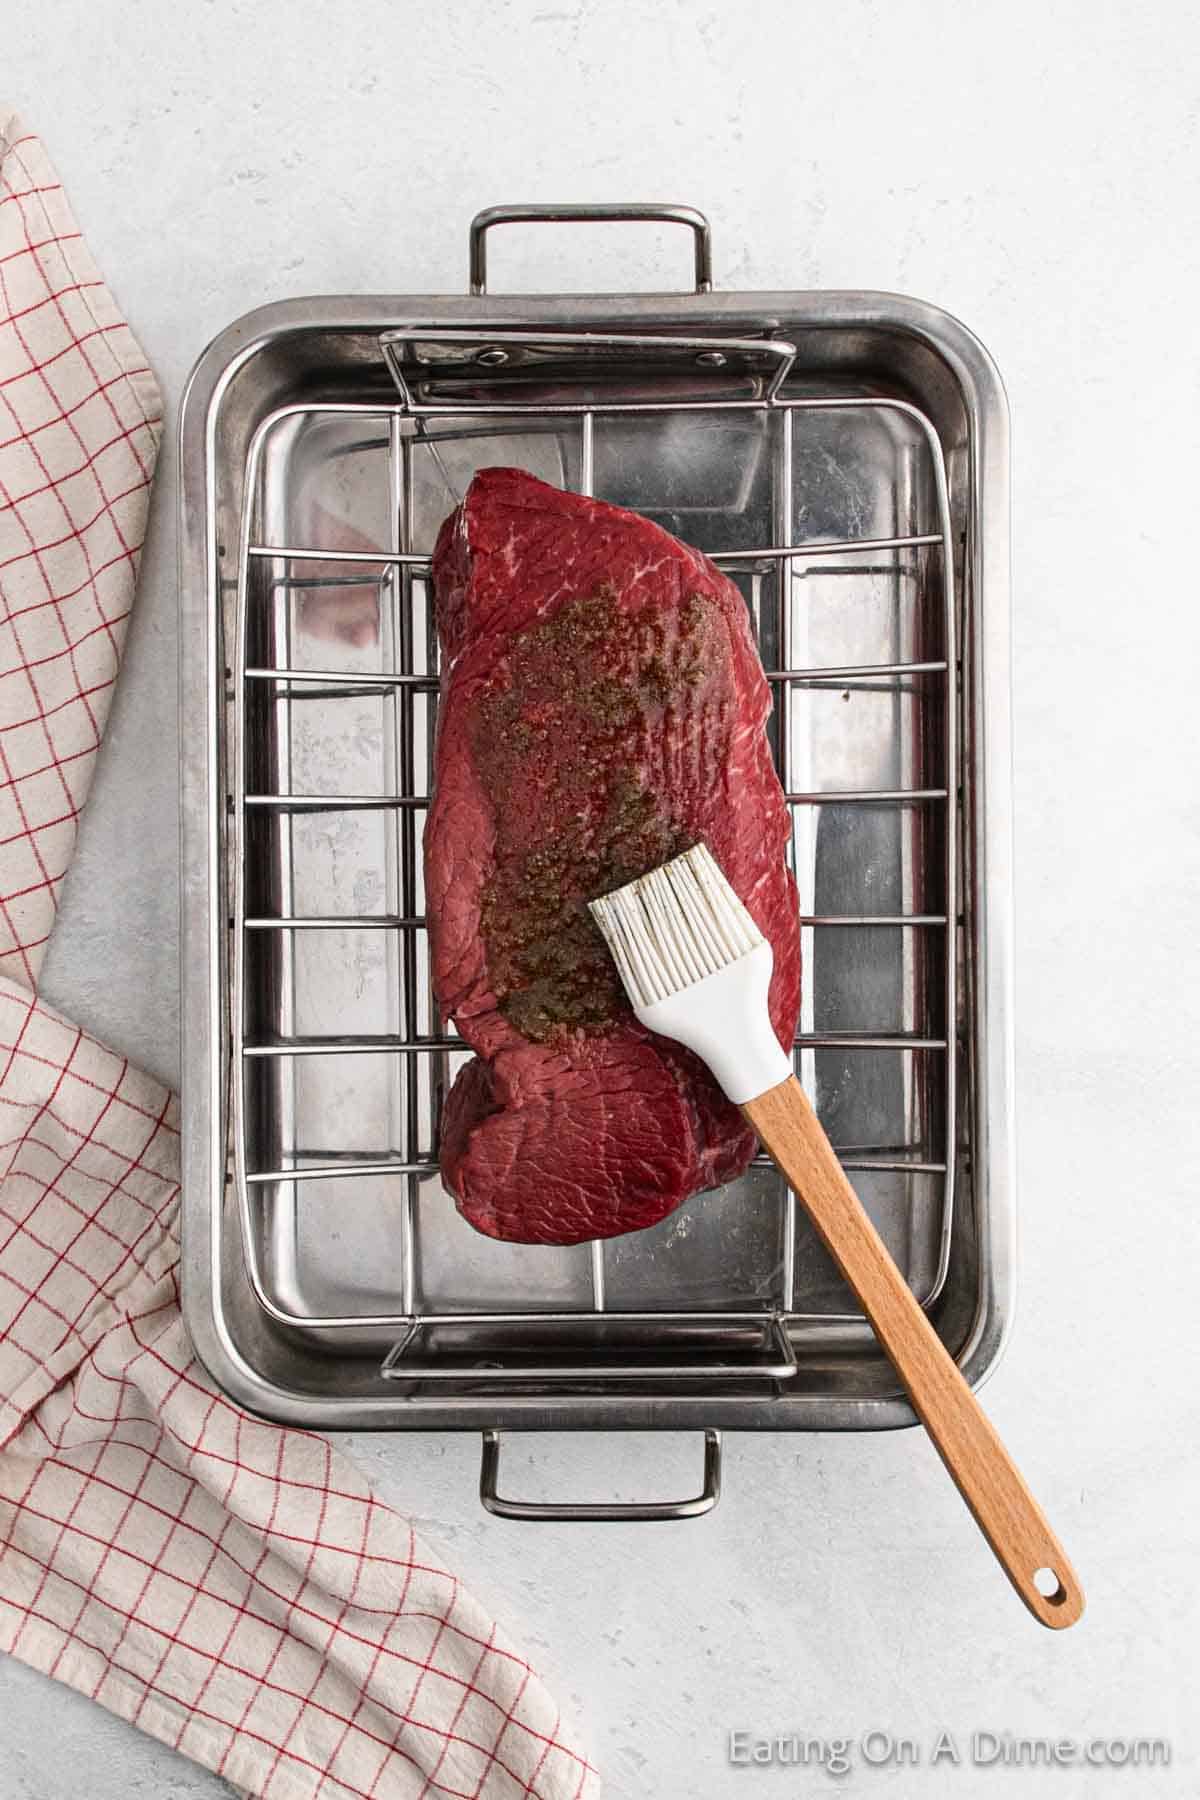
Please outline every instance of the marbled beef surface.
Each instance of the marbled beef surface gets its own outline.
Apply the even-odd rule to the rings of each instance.
[[[795,885],[785,863],[789,818],[763,729],[771,704],[741,594],[707,559],[635,513],[556,489],[516,469],[483,470],[440,532],[432,568],[444,665],[433,797],[425,838],[426,893],[435,994],[478,1057],[458,1076],[444,1109],[440,1169],[464,1216],[483,1233],[512,1241],[567,1244],[651,1226],[693,1193],[739,1176],[755,1151],[755,1138],[696,1057],[636,1023],[585,902],[704,839],[775,950],[770,1013],[781,1043],[791,1044],[800,1004],[799,924]]]

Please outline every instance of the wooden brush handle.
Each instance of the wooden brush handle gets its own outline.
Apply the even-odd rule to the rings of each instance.
[[[1038,1620],[1050,1628],[1066,1628],[1079,1620],[1085,1605],[1082,1589],[1067,1557],[997,1433],[893,1261],[850,1184],[799,1083],[792,1077],[741,1107],[743,1113],[790,1182],[863,1309],[955,1483],[1022,1600]],[[1050,1595],[1043,1594],[1035,1582],[1035,1572],[1051,1570],[1059,1585]]]

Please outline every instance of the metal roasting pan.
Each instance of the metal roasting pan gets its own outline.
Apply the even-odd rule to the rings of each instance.
[[[1008,414],[998,373],[975,337],[940,309],[874,292],[712,293],[708,222],[687,207],[494,208],[471,225],[471,295],[304,299],[263,307],[227,328],[195,365],[181,413],[184,1308],[198,1352],[221,1386],[253,1411],[312,1427],[482,1429],[484,1504],[516,1517],[680,1517],[708,1509],[719,1491],[720,1430],[882,1429],[913,1421],[895,1377],[784,1182],[763,1158],[735,1185],[698,1196],[653,1230],[587,1247],[529,1247],[492,1243],[463,1224],[437,1176],[439,1105],[466,1053],[430,995],[420,848],[430,777],[438,672],[427,564],[437,528],[478,467],[506,463],[637,509],[714,556],[744,592],[775,698],[771,738],[791,806],[803,921],[804,999],[795,1063],[867,1207],[970,1382],[981,1383],[999,1356],[1013,1310]],[[602,218],[678,223],[694,235],[697,291],[681,295],[503,298],[486,294],[487,231],[510,221]],[[693,1499],[618,1506],[537,1506],[497,1496],[498,1432],[550,1428],[703,1429],[704,1489]]]

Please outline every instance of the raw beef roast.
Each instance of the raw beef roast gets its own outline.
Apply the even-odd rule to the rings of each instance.
[[[763,729],[771,704],[740,592],[708,560],[635,513],[555,489],[515,469],[483,470],[439,534],[432,570],[444,664],[433,798],[425,838],[426,888],[434,987],[441,1007],[477,1054],[456,1080],[444,1109],[440,1169],[464,1216],[482,1232],[511,1241],[568,1244],[653,1225],[693,1193],[739,1176],[755,1151],[755,1137],[695,1056],[636,1023],[585,903],[704,839],[775,950],[770,1014],[781,1043],[791,1044],[799,1007],[799,929],[795,884],[784,862],[790,822]]]

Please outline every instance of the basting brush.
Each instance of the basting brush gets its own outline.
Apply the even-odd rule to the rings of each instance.
[[[773,949],[703,843],[630,884],[589,904],[613,956],[635,1014],[648,1029],[685,1044],[705,1061],[730,1100],[737,1104],[796,1193],[864,1311],[952,1478],[1017,1592],[1034,1616],[1052,1629],[1074,1625],[1084,1610],[1084,1595],[1069,1560],[983,1409],[907,1284],[861,1204],[793,1071],[791,1056],[776,1039],[767,1008]]]

